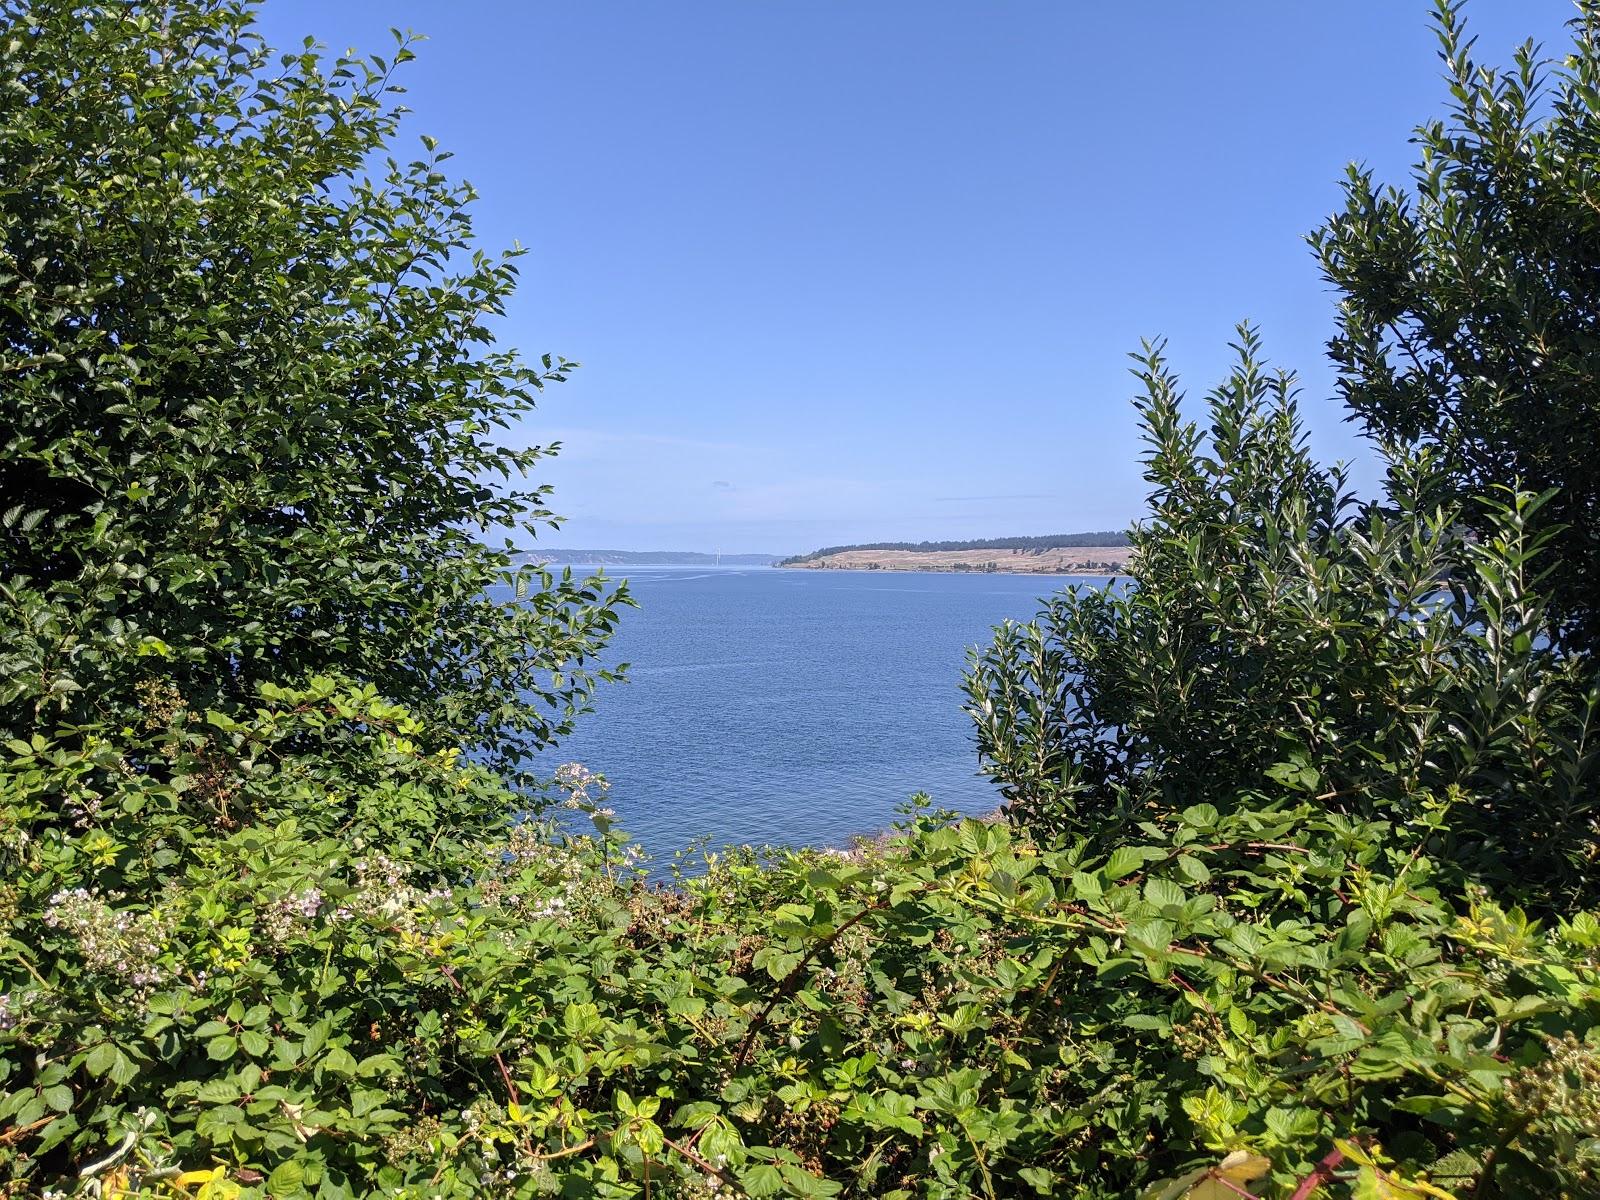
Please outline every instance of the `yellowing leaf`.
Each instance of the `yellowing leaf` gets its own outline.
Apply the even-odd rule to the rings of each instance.
[[[1141,1194],[1141,1200],[1239,1200],[1242,1186],[1269,1174],[1271,1162],[1264,1157],[1244,1150],[1236,1150],[1227,1155],[1217,1166],[1193,1171],[1177,1178],[1152,1185]]]
[[[1261,1178],[1270,1173],[1271,1163],[1265,1157],[1242,1150],[1235,1150],[1225,1157],[1215,1170],[1215,1174],[1232,1182],[1242,1184]]]

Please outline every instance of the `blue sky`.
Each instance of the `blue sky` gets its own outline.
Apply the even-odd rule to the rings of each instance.
[[[549,350],[585,364],[517,434],[566,446],[545,473],[568,524],[544,543],[568,547],[792,552],[847,541],[1002,536],[1125,526],[1144,507],[1125,353],[1146,336],[1162,336],[1196,400],[1225,368],[1232,328],[1242,318],[1259,323],[1273,361],[1300,371],[1315,447],[1325,457],[1355,459],[1360,482],[1376,476],[1335,402],[1323,354],[1334,305],[1301,238],[1336,206],[1343,165],[1359,159],[1394,181],[1407,169],[1411,126],[1441,111],[1444,91],[1426,4],[1412,0],[1138,2],[847,0],[525,3],[506,0],[266,0],[261,27],[280,46],[312,33],[331,46],[388,53],[390,25],[429,35],[404,75],[408,134],[437,136],[478,191],[477,231],[486,248],[524,243],[523,284],[501,334],[531,356]],[[1477,0],[1467,8],[1483,60],[1500,62],[1527,35],[1559,51],[1568,0]]]

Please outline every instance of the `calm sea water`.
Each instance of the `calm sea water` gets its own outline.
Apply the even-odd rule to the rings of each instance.
[[[631,664],[628,683],[601,688],[595,709],[544,765],[576,760],[608,776],[619,823],[659,861],[701,837],[714,844],[834,845],[892,824],[898,805],[923,790],[939,805],[976,813],[992,811],[998,802],[992,786],[976,774],[977,759],[959,688],[968,646],[988,641],[990,628],[1005,619],[1032,617],[1040,597],[1074,582],[1106,581],[1056,576],[685,568],[611,568],[611,575],[625,574],[641,608],[627,612],[606,659]]]

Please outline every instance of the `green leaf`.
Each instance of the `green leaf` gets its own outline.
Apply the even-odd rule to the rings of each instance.
[[[740,1184],[747,1195],[756,1198],[779,1194],[784,1188],[784,1178],[776,1166],[770,1163],[758,1163],[748,1167],[739,1173]]]
[[[1119,879],[1139,869],[1152,858],[1159,857],[1160,852],[1150,847],[1120,846],[1112,852],[1104,869],[1107,878],[1113,880]]]
[[[125,1087],[134,1081],[139,1072],[138,1064],[119,1048],[115,1053],[114,1061],[108,1073],[108,1078],[119,1087]]]
[[[292,1159],[287,1159],[275,1166],[268,1177],[267,1186],[269,1193],[274,1196],[295,1196],[305,1191],[305,1176],[304,1169],[300,1163]]]
[[[1146,901],[1159,907],[1181,907],[1187,899],[1182,890],[1178,885],[1164,878],[1152,877],[1146,881],[1144,892]]]
[[[50,1109],[58,1113],[64,1113],[72,1108],[74,1101],[74,1095],[72,1090],[67,1084],[59,1084],[54,1086],[43,1088],[42,1096],[45,1103]]]
[[[1191,882],[1201,885],[1208,883],[1211,878],[1211,873],[1208,867],[1199,859],[1191,855],[1186,854],[1178,857],[1176,863],[1180,870]]]
[[[1038,1194],[1049,1196],[1056,1194],[1056,1176],[1045,1167],[1020,1167],[1017,1174],[1023,1181],[1031,1186]]]
[[[1084,900],[1091,901],[1098,900],[1103,894],[1104,890],[1099,878],[1096,874],[1076,870],[1072,875],[1072,887],[1075,895]]]
[[[85,1057],[84,1066],[92,1076],[98,1077],[105,1076],[115,1064],[118,1052],[113,1044],[108,1041],[102,1041],[90,1049]]]
[[[331,1021],[327,1018],[322,1018],[311,1026],[306,1033],[301,1044],[301,1058],[306,1059],[312,1059],[322,1049],[331,1033]]]

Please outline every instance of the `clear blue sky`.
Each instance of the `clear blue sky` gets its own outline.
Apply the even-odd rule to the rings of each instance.
[[[1316,449],[1327,458],[1365,458],[1335,402],[1323,354],[1333,305],[1301,237],[1336,205],[1343,165],[1357,159],[1398,180],[1410,161],[1410,127],[1443,109],[1437,47],[1421,0],[1139,2],[839,0],[689,0],[674,4],[266,0],[262,28],[279,45],[312,33],[332,47],[387,52],[391,24],[429,35],[401,79],[409,87],[407,136],[436,135],[483,197],[475,212],[484,245],[526,244],[522,290],[501,332],[531,356],[549,350],[584,363],[518,435],[567,445],[546,473],[568,526],[543,541],[565,547],[789,552],[849,541],[1033,534],[1123,526],[1143,509],[1125,352],[1161,334],[1196,400],[1216,380],[1236,321],[1257,321],[1275,361],[1300,371]],[[1568,0],[1476,0],[1468,10],[1483,60],[1501,61],[1527,35],[1559,51]]]

